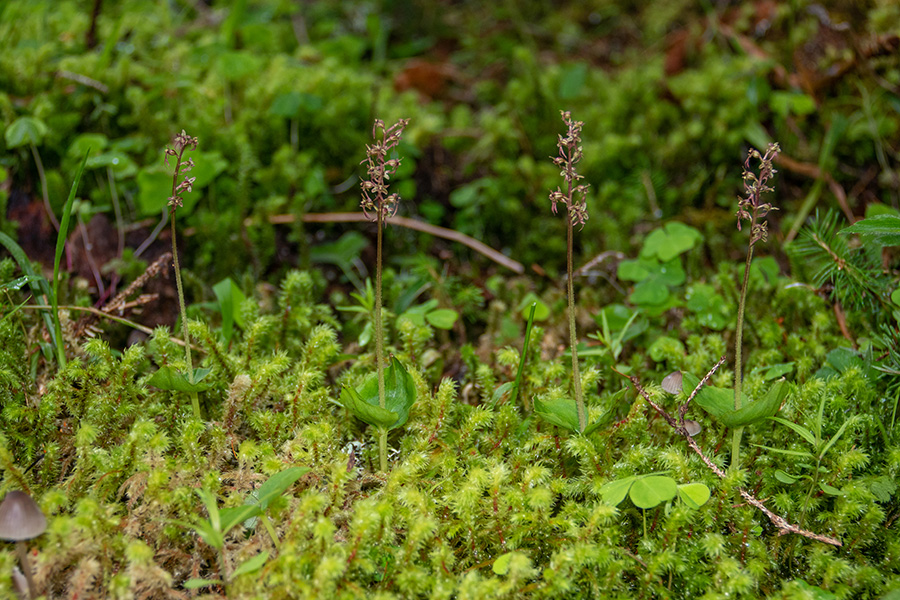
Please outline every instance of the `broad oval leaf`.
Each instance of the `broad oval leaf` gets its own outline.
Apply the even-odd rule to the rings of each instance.
[[[458,313],[454,310],[450,309],[438,309],[433,311],[426,313],[425,318],[430,325],[439,329],[448,330],[453,327],[458,317]]]
[[[194,382],[189,381],[183,372],[170,366],[166,366],[159,369],[147,380],[147,384],[165,390],[187,392],[198,392],[203,391],[209,388],[211,384],[207,383],[201,383],[200,381],[209,371],[209,369],[198,369],[194,371]]]
[[[377,404],[377,396],[375,405],[370,404],[363,399],[357,391],[345,386],[341,392],[341,403],[352,413],[361,420],[371,425],[378,427],[390,427],[397,419],[397,415],[389,410],[380,408]]]
[[[679,497],[684,504],[690,508],[694,509],[698,509],[708,501],[711,494],[709,487],[701,483],[690,483],[680,485],[676,488]]]
[[[756,423],[775,415],[778,411],[789,390],[787,381],[781,380],[774,383],[769,389],[764,398],[751,402],[747,396],[743,395],[742,407],[738,410],[734,410],[734,398],[733,391],[708,385],[703,387],[695,398],[695,402],[715,419],[724,425],[731,428],[741,427]],[[685,389],[693,390],[700,381],[698,377],[686,372],[682,374]]]
[[[498,575],[504,575],[508,572],[511,559],[512,559],[514,552],[507,552],[497,557],[492,566],[493,572]]]
[[[562,427],[571,431],[579,431],[579,425],[576,406],[575,402],[566,397],[553,397],[545,400],[539,397],[534,399],[534,412],[547,422]]]
[[[600,488],[600,494],[605,502],[613,506],[619,505],[626,497],[632,485],[638,477],[633,476],[609,482]]]
[[[392,357],[391,364],[384,372],[385,398],[385,409],[395,414],[395,421],[387,425],[390,430],[402,426],[408,420],[409,410],[415,401],[416,395],[415,381],[396,357]],[[366,380],[358,391],[364,402],[379,408],[378,387],[377,374],[373,374]]]
[[[675,497],[677,493],[677,485],[674,479],[666,476],[655,475],[637,479],[631,487],[629,492],[629,496],[634,504],[638,507],[644,509],[652,508]]]

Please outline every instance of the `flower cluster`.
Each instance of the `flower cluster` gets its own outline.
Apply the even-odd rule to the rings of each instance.
[[[367,179],[361,182],[362,192],[361,207],[368,218],[376,219],[380,213],[381,218],[385,218],[395,215],[400,201],[399,194],[389,194],[388,189],[390,176],[395,173],[401,162],[399,158],[387,159],[388,154],[399,144],[404,129],[408,124],[410,119],[400,119],[388,129],[382,119],[376,119],[373,128],[373,137],[376,141],[371,145],[367,145],[367,157],[361,163],[367,163]],[[375,217],[369,215],[369,211],[375,211]],[[381,130],[381,141],[377,141]]]
[[[577,173],[575,165],[582,159],[581,132],[584,123],[580,121],[573,121],[569,111],[561,111],[562,120],[567,126],[566,136],[558,135],[559,156],[553,158],[553,163],[562,169],[560,175],[568,182],[568,192],[564,192],[558,187],[556,191],[551,192],[549,197],[552,203],[552,212],[557,213],[557,202],[561,202],[566,205],[572,224],[583,226],[588,218],[587,205],[584,197],[589,185],[576,183],[584,177]],[[575,196],[581,196],[581,201],[575,200]]]
[[[193,159],[189,158],[185,161],[181,161],[185,149],[189,148],[194,151],[198,144],[199,139],[188,135],[184,129],[182,132],[173,138],[173,148],[166,147],[165,152],[165,164],[168,165],[168,157],[173,156],[176,160],[175,170],[173,181],[172,195],[168,199],[168,205],[173,208],[180,208],[183,204],[183,198],[181,194],[191,192],[195,177],[186,177],[180,182],[178,181],[179,175],[186,173],[192,169],[194,165]]]
[[[763,193],[774,191],[767,183],[777,171],[773,167],[773,161],[780,152],[780,146],[776,143],[771,143],[763,156],[757,149],[751,149],[745,162],[743,174],[744,186],[746,197],[739,198],[737,215],[738,219],[738,230],[741,231],[741,220],[749,220],[751,228],[750,245],[754,244],[758,241],[767,241],[767,222],[765,218],[770,211],[778,209],[769,203],[762,203],[760,199]],[[759,160],[759,174],[754,173],[751,169],[751,159]]]

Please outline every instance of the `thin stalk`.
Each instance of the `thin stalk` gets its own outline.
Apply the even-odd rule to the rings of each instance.
[[[379,404],[380,408],[386,408],[384,375],[384,348],[382,314],[382,247],[384,214],[380,205],[377,214],[376,272],[375,323],[376,362],[378,384]],[[383,428],[379,432],[379,453],[381,470],[387,472],[387,430]]]
[[[193,372],[190,342],[186,320],[187,318],[183,287],[177,250],[176,237],[175,212],[173,208],[170,217],[173,252],[173,258],[179,307],[182,319],[182,330],[185,346],[186,368],[191,382],[193,382]]]
[[[734,403],[735,410],[739,410],[742,406],[742,334],[746,297],[748,291],[750,270],[753,254],[753,245],[751,244],[748,250],[745,266],[743,281],[739,299],[735,343]],[[740,455],[740,444],[744,427],[738,427],[733,430],[731,461],[731,469],[739,469]]]
[[[572,363],[573,390],[575,396],[579,425],[579,431],[584,431],[587,425],[578,360],[574,295],[573,274],[573,248],[574,226],[571,218],[567,218],[567,285],[569,329]]]

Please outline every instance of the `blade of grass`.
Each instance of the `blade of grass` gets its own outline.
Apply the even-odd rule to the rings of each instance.
[[[75,196],[81,178],[91,149],[88,148],[77,171],[65,205],[58,233],[55,253],[53,275],[53,287],[50,299],[52,307],[51,317],[53,321],[58,360],[60,368],[66,367],[65,351],[58,311],[59,268],[63,251],[64,251],[68,228]]]
[[[526,327],[524,344],[517,371],[512,398],[512,404],[515,405],[519,392],[530,341],[530,337],[533,325],[534,318],[537,302],[532,302]],[[529,408],[526,404],[525,408],[528,410]]]
[[[35,273],[30,261],[22,248],[10,237],[4,233],[0,232],[0,242],[12,256],[19,266],[21,270],[29,279],[29,285],[35,298],[36,299],[42,296],[49,301],[51,293],[47,280],[42,276]],[[42,315],[52,339],[56,337],[53,321],[49,312],[43,310]]]

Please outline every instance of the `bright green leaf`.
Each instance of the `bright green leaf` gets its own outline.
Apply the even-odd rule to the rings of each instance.
[[[196,589],[213,585],[219,585],[223,583],[222,580],[215,579],[192,578],[185,581],[181,586],[185,589]]]
[[[390,427],[397,419],[397,415],[389,410],[381,408],[377,403],[373,405],[365,401],[356,390],[345,386],[341,391],[341,404],[358,418],[363,421],[371,425],[379,427]]]
[[[212,385],[208,383],[201,383],[196,377],[194,382],[189,381],[183,372],[170,366],[166,366],[159,369],[147,380],[147,384],[165,390],[187,392],[197,392],[204,391]],[[198,369],[195,373],[203,373],[200,375],[201,379],[210,370],[202,370]]]
[[[900,245],[900,216],[893,214],[880,214],[857,222],[839,232],[842,234],[856,233],[865,239],[876,243],[882,246],[895,246]]]
[[[236,578],[242,575],[254,572],[261,568],[269,558],[269,553],[265,551],[249,559],[244,562],[235,569],[231,576],[232,579]]]
[[[709,500],[711,493],[709,487],[701,483],[680,484],[677,489],[679,498],[689,507],[693,509],[698,509]]]
[[[454,310],[450,309],[438,309],[425,314],[425,318],[430,325],[439,329],[447,330],[452,329],[458,317],[458,313]]]
[[[781,469],[777,469],[774,473],[775,478],[779,481],[786,484],[790,485],[796,483],[799,479],[799,478],[789,474]]]
[[[638,478],[631,487],[629,492],[629,496],[634,504],[639,508],[646,509],[652,508],[662,503],[673,499],[677,493],[677,484],[671,477],[656,475]]]
[[[534,412],[546,421],[553,424],[575,432],[579,431],[579,424],[576,405],[572,399],[565,397],[553,397],[546,400],[540,397],[534,398]]]
[[[48,132],[48,128],[42,120],[32,117],[25,116],[15,120],[9,125],[5,131],[5,137],[6,145],[8,149],[34,144],[35,146],[39,145]]]
[[[611,481],[602,486],[600,490],[601,496],[606,503],[615,506],[619,505],[625,498],[637,477],[633,476],[622,479]]]

